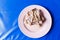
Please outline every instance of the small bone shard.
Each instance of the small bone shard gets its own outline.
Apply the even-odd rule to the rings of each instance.
[[[40,20],[43,21],[38,23],[41,25],[46,21],[46,18],[45,18],[43,13],[42,10],[39,10],[40,14],[39,12],[40,18]]]

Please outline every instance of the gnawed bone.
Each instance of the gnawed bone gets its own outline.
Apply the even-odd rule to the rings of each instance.
[[[39,9],[39,10],[35,8],[31,10],[26,14],[28,15],[25,15],[25,19],[23,20],[25,20],[27,24],[31,25],[38,24],[41,26],[43,25],[46,20],[45,15],[44,17],[43,11]]]

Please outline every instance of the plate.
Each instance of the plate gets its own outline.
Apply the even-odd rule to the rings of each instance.
[[[42,6],[38,5],[30,5],[26,7],[20,12],[18,19],[18,25],[22,33],[27,36],[31,38],[38,38],[42,37],[48,33],[51,27],[52,23],[52,18],[48,10]],[[32,9],[35,9],[33,8],[41,9],[43,11],[44,15],[46,18],[47,19],[43,26],[38,30],[35,32],[31,32],[26,29],[24,25],[23,20],[24,17],[27,13],[29,11]]]

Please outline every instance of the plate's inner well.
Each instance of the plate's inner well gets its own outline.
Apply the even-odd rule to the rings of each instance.
[[[46,16],[45,18],[43,11],[40,9],[35,8],[33,9],[32,9],[29,11],[27,13],[24,17],[23,22],[26,29],[32,32],[38,31],[37,30],[41,27],[42,27],[46,20]]]

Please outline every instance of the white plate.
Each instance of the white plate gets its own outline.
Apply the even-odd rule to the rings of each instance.
[[[23,34],[31,38],[39,38],[47,34],[49,31],[51,27],[52,23],[52,19],[50,14],[47,9],[39,5],[31,5],[25,8],[21,11],[19,16],[18,19],[18,25]],[[33,9],[34,8],[41,9],[43,11],[44,15],[47,20],[46,21],[42,27],[43,28],[39,28],[41,29],[35,32],[31,32],[27,30],[24,26],[23,21],[23,19],[25,15],[29,10]]]

